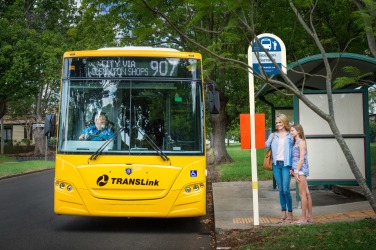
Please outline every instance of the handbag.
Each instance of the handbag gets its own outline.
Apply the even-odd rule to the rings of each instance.
[[[265,154],[263,163],[262,168],[266,170],[272,171],[272,153],[271,148],[268,148],[268,149]]]
[[[263,163],[262,168],[269,171],[272,171],[272,151],[270,146],[266,152],[264,156],[264,160]],[[274,132],[272,135],[272,142],[274,138]]]

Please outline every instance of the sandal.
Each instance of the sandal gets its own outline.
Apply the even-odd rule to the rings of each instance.
[[[285,211],[284,213],[283,211],[282,216],[278,222],[276,223],[278,224],[282,223],[286,220],[287,216]]]
[[[293,218],[287,218],[286,217],[285,222],[290,224],[294,222]]]
[[[293,216],[292,212],[288,212],[288,214],[285,220],[286,223],[291,223],[295,220],[293,220]]]
[[[293,224],[300,225],[307,224],[310,222],[306,221],[295,221],[291,223]]]
[[[281,217],[279,221],[278,220],[277,224],[283,223],[286,219],[286,217]]]

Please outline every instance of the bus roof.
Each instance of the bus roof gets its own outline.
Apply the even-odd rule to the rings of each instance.
[[[169,48],[157,48],[142,46],[130,46],[128,47],[113,47],[103,48],[96,50],[69,51],[64,53],[64,58],[87,57],[95,57],[108,56],[110,57],[115,56],[144,57],[158,57],[183,58],[202,59],[201,53],[191,52],[182,52],[178,50]]]
[[[179,50],[170,48],[156,48],[148,46],[127,46],[123,47],[108,47],[97,49],[100,50],[144,50],[161,51],[171,51],[180,52]]]

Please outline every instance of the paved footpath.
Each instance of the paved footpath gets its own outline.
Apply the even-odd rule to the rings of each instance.
[[[253,208],[253,194],[251,182],[218,182],[213,184],[212,182],[215,223],[216,230],[247,229],[254,227]],[[343,195],[335,194],[332,190],[318,189],[310,188],[313,202],[313,207],[314,223],[322,223],[335,221],[352,220],[376,216],[368,202],[361,196],[351,198]],[[258,190],[259,218],[260,225],[269,226],[281,225],[279,219],[281,215],[278,192],[277,190],[273,190],[272,181],[260,181]],[[301,209],[297,208],[295,183],[292,182],[291,189],[293,198],[294,216],[296,221],[301,213]]]

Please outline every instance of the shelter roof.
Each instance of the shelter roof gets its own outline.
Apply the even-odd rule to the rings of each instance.
[[[297,87],[301,87],[304,83],[304,89],[319,90],[325,90],[325,80],[326,72],[321,53],[316,55],[310,56],[291,63],[287,67],[287,74],[289,78]],[[347,66],[353,66],[360,70],[361,74],[373,72],[373,75],[366,78],[368,80],[376,84],[376,58],[371,57],[359,54],[349,53],[327,53],[326,55],[329,61],[330,66],[333,71],[332,79],[334,80],[339,77],[350,76],[344,72],[343,68]],[[256,92],[255,97],[259,98],[275,91],[276,90],[266,83]],[[360,86],[355,84],[353,85],[347,85],[345,89],[353,89]],[[272,78],[281,79],[279,75],[273,75]]]

